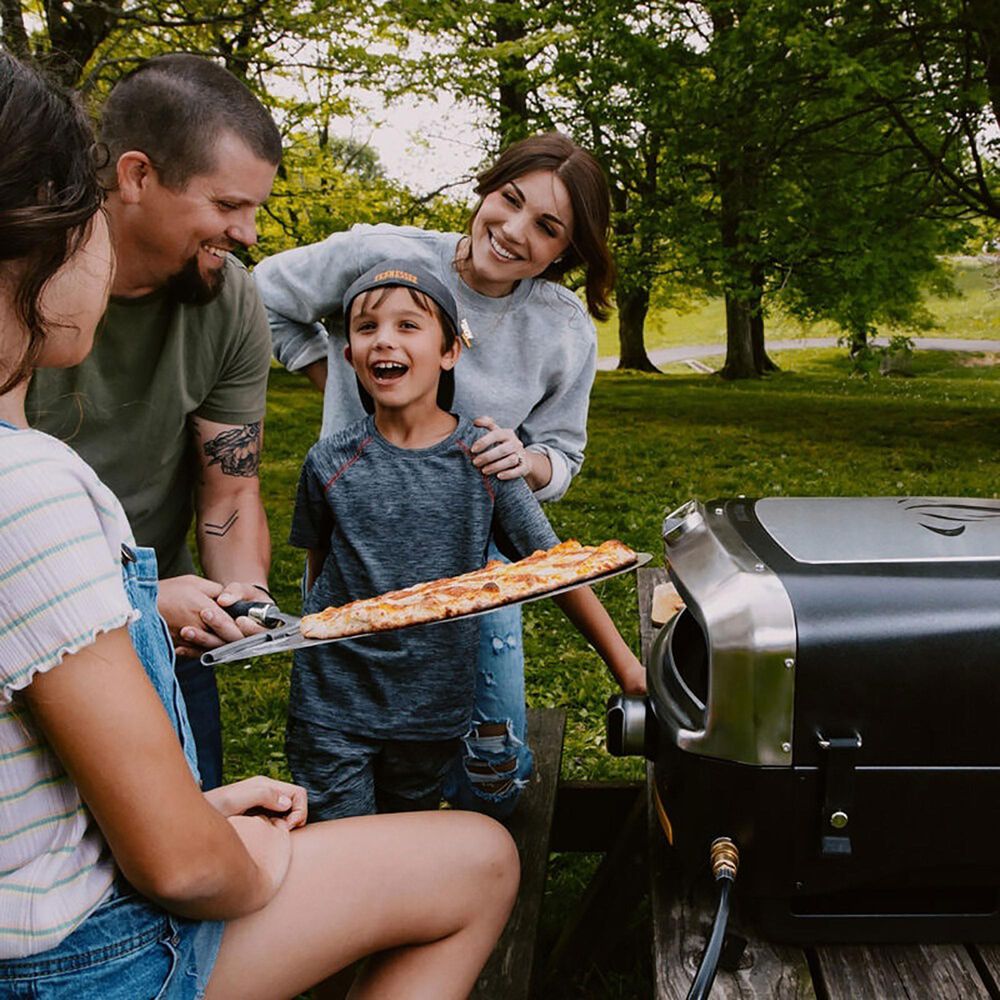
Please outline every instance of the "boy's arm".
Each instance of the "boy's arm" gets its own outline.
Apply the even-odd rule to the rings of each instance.
[[[321,478],[316,468],[314,450],[310,450],[303,464],[297,488],[289,537],[289,544],[307,551],[306,566],[306,590],[310,589],[319,577],[330,548],[330,541],[333,524],[331,512],[327,504]]]
[[[583,586],[559,595],[553,598],[567,617],[604,660],[624,693],[638,695],[646,693],[646,671],[620,634],[610,616],[590,587]]]
[[[646,690],[645,670],[621,636],[606,610],[589,587],[580,587],[553,598],[574,625],[604,660],[624,692],[628,694],[644,694]],[[538,549],[550,548],[559,542],[537,500],[531,493],[523,479],[502,481],[490,476],[490,483],[495,495],[495,513],[494,536],[505,535],[517,553],[526,554]]]

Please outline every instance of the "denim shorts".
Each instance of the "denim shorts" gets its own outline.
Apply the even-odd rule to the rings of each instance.
[[[0,999],[5,1000],[161,1000],[197,1000],[203,996],[219,950],[224,924],[219,921],[193,921],[171,915],[136,894],[129,886],[114,886],[109,897],[97,907],[85,921],[56,947],[27,958],[0,961]]]

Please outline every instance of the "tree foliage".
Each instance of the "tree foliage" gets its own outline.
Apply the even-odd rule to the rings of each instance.
[[[331,120],[352,110],[346,88],[358,82],[391,98],[404,93],[449,94],[476,107],[492,129],[486,160],[507,142],[540,129],[560,128],[594,151],[608,173],[613,198],[613,238],[621,275],[617,292],[621,366],[650,369],[642,330],[652,296],[674,305],[695,295],[722,295],[726,300],[727,377],[757,376],[773,368],[764,343],[766,318],[776,312],[837,323],[857,349],[877,325],[911,329],[927,321],[919,306],[923,291],[947,284],[938,257],[961,241],[968,220],[1000,217],[997,170],[1000,153],[1000,23],[995,0],[405,0],[363,6],[355,0],[155,0],[141,5],[135,0],[0,0],[5,46],[46,63],[66,81],[98,94],[122,71],[155,52],[184,49],[217,56],[274,107],[289,148],[263,225],[265,249],[320,238],[357,220],[457,226],[461,208],[439,197],[418,198],[384,176],[367,147],[332,135]]]
[[[878,323],[913,327],[925,320],[918,305],[924,289],[944,283],[938,256],[962,237],[954,221],[979,209],[945,188],[949,177],[988,193],[989,166],[982,150],[982,109],[988,106],[984,59],[991,34],[979,23],[978,48],[970,48],[971,12],[982,0],[952,0],[930,30],[921,23],[936,7],[928,0],[643,0],[555,0],[545,5],[528,0],[405,4],[388,15],[434,38],[437,44],[395,64],[397,87],[446,88],[488,110],[497,145],[527,131],[558,126],[595,152],[609,173],[614,203],[614,237],[621,275],[617,293],[622,367],[651,368],[641,334],[653,289],[672,301],[691,293],[722,294],[726,299],[727,339],[726,377],[754,376],[772,369],[763,338],[767,315],[779,309],[805,319],[832,319],[858,344]],[[928,156],[941,148],[950,174]],[[919,128],[906,126],[905,115],[919,112]],[[956,135],[976,140],[958,151]]]

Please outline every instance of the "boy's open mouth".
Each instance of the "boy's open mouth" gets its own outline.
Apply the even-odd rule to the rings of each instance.
[[[380,361],[375,363],[370,367],[374,377],[377,381],[389,381],[397,379],[405,375],[410,367],[399,362],[389,361]]]

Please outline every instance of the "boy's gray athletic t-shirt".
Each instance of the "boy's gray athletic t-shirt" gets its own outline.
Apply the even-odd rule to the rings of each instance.
[[[558,539],[523,479],[504,481],[484,476],[472,463],[471,444],[486,432],[462,416],[454,433],[429,449],[402,449],[382,438],[371,416],[314,445],[306,457],[300,479],[289,542],[297,547],[331,549],[318,578],[304,600],[304,614],[436,578],[454,576],[483,566],[494,524],[520,556],[558,544]],[[422,626],[300,650],[295,653],[289,711],[294,717],[349,733],[386,739],[419,740],[445,739],[465,734],[471,721],[480,620],[474,619]]]

